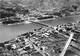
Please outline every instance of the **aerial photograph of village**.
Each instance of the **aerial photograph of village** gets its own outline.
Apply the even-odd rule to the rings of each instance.
[[[80,56],[80,0],[0,0],[0,56]]]

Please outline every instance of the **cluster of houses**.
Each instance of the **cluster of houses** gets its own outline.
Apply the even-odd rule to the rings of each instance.
[[[40,28],[38,29],[34,29],[34,31],[25,33],[20,35],[13,39],[6,41],[2,43],[0,43],[0,54],[9,56],[9,55],[13,56],[11,55],[16,56],[22,56],[26,55],[31,56],[36,53],[39,53],[43,56],[47,56],[45,55],[50,56],[55,56],[59,55],[62,51],[66,43],[66,42],[70,36],[70,33],[74,33],[74,35],[71,43],[70,46],[71,47],[74,49],[78,49],[76,50],[80,51],[80,22],[78,21],[79,22],[65,24],[63,25],[53,26]],[[77,53],[80,55],[78,52]]]

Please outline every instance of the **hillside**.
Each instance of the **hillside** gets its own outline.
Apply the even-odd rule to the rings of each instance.
[[[31,10],[52,10],[56,8],[56,9],[60,9],[64,6],[70,6],[74,5],[79,7],[80,8],[79,4],[80,6],[80,0],[4,0],[6,1],[10,1],[11,3],[20,4],[18,5],[23,6]]]
[[[1,12],[0,20],[2,24],[2,21],[5,21],[4,18],[7,20],[9,21],[10,18],[10,20],[14,20],[17,21],[13,18],[20,18],[19,21],[21,20],[25,20],[27,18],[31,18],[32,19],[36,18],[38,19],[39,17],[40,19],[44,18],[42,19],[46,18],[44,19],[48,18],[47,15],[51,17],[52,18],[60,18],[69,16],[74,15],[80,15],[80,0],[0,0],[1,1],[0,4],[1,4],[0,7],[0,14]],[[7,17],[11,17],[9,18],[7,19]],[[13,19],[11,19],[12,16]],[[13,15],[10,15],[11,14]],[[34,17],[32,18],[31,17]]]

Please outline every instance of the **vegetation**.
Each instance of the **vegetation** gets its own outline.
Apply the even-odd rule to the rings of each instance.
[[[1,6],[0,11],[1,15],[0,18],[13,17],[17,17],[16,14],[22,15],[25,16],[20,18],[22,19],[22,18],[26,17],[26,15],[29,17],[28,15],[30,14],[34,14],[31,16],[35,17],[36,13],[38,18],[39,15],[42,16],[45,14],[46,15],[56,16],[54,17],[58,16],[56,17],[70,16],[73,14],[74,16],[75,14],[80,15],[80,1],[78,0],[73,0],[75,1],[71,0],[1,0],[0,5],[1,3],[0,8]],[[46,13],[45,12],[45,11],[50,11]],[[39,13],[37,15],[37,12],[41,12]],[[34,13],[31,12],[34,11]],[[43,12],[43,15],[42,13]]]

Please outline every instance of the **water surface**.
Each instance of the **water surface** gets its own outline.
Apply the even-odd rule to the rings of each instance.
[[[31,24],[26,24],[16,25],[12,25],[6,26],[8,25],[0,26],[0,42],[5,42],[3,41],[9,40],[16,37],[18,35],[22,34],[26,32],[31,31],[36,28],[42,27],[44,26],[34,23],[29,23]],[[70,16],[72,17],[67,17],[61,18],[54,20],[43,21],[40,23],[46,23],[52,25],[58,25],[66,23],[73,22],[80,20],[80,16]]]

